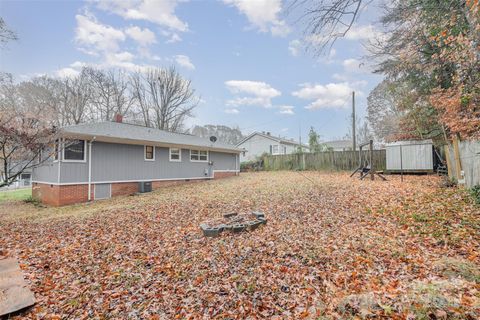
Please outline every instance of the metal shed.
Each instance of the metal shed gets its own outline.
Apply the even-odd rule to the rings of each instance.
[[[386,170],[392,172],[398,172],[402,171],[409,172],[433,172],[434,168],[433,157],[433,141],[429,138],[428,140],[410,141],[399,141],[386,144]]]

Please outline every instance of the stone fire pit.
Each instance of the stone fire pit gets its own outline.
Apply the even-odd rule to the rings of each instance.
[[[252,231],[259,227],[262,224],[266,224],[266,219],[264,213],[255,211],[247,214],[229,213],[223,215],[223,218],[209,221],[202,223],[200,226],[205,237],[215,237],[219,236],[222,232],[227,231],[235,233],[239,233],[248,230]]]

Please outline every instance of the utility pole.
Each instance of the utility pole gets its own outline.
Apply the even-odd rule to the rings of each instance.
[[[355,106],[355,91],[353,91],[352,94],[352,137],[353,147],[353,151],[356,151],[356,125]]]
[[[301,122],[299,122],[299,140],[300,150],[303,154],[303,152],[301,137]]]

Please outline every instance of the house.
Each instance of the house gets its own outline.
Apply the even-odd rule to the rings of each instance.
[[[303,151],[308,151],[308,146],[302,144],[302,145],[292,140],[279,137],[273,136],[268,132],[253,132],[238,143],[236,147],[245,150],[240,156],[240,160],[241,162],[254,160],[265,153],[274,155],[289,154],[296,152],[301,147]]]
[[[327,150],[334,151],[351,151],[353,148],[353,144],[351,140],[334,140],[332,141],[320,142],[322,143],[320,144],[325,146]]]
[[[12,164],[9,164],[9,168],[8,175],[10,177],[14,175],[20,171],[18,170],[22,170],[21,174],[8,186],[1,189],[14,189],[30,187],[31,185],[32,167],[25,161],[17,161]],[[0,177],[3,181],[4,175],[4,171],[0,168]],[[24,166],[28,166],[24,169],[23,168]]]
[[[120,195],[133,194],[144,188],[148,190],[150,185],[153,189],[168,185],[232,176],[239,174],[239,149],[234,146],[187,134],[174,133],[146,127],[118,122],[102,122],[70,126],[60,129],[61,138],[54,148],[49,160],[34,168],[33,172],[32,187],[32,196],[46,204],[57,206],[108,198]]]

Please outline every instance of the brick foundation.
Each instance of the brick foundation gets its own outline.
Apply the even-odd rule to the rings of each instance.
[[[235,176],[237,175],[237,172],[214,172],[214,179],[225,178]]]
[[[32,197],[40,201],[45,204],[53,206],[61,206],[84,202],[88,201],[88,184],[68,185],[57,185],[38,183],[34,182],[32,185]],[[138,182],[128,182],[124,183],[111,183],[111,197],[130,195],[138,192]],[[152,181],[152,189],[156,189],[188,183],[194,183],[208,180],[208,178],[203,179],[182,180],[160,181]],[[214,178],[216,179],[230,177],[238,174],[235,172],[214,172]],[[94,199],[95,184],[91,184],[91,199]]]
[[[64,186],[36,183],[32,183],[32,197],[40,201],[45,204],[53,206],[60,206],[84,202],[88,202],[88,185],[62,185]],[[94,195],[94,185],[92,185],[91,192],[92,200]]]
[[[139,187],[138,182],[127,182],[125,183],[112,183],[111,186],[111,195],[112,197],[117,196],[128,195],[133,194],[137,192]]]

